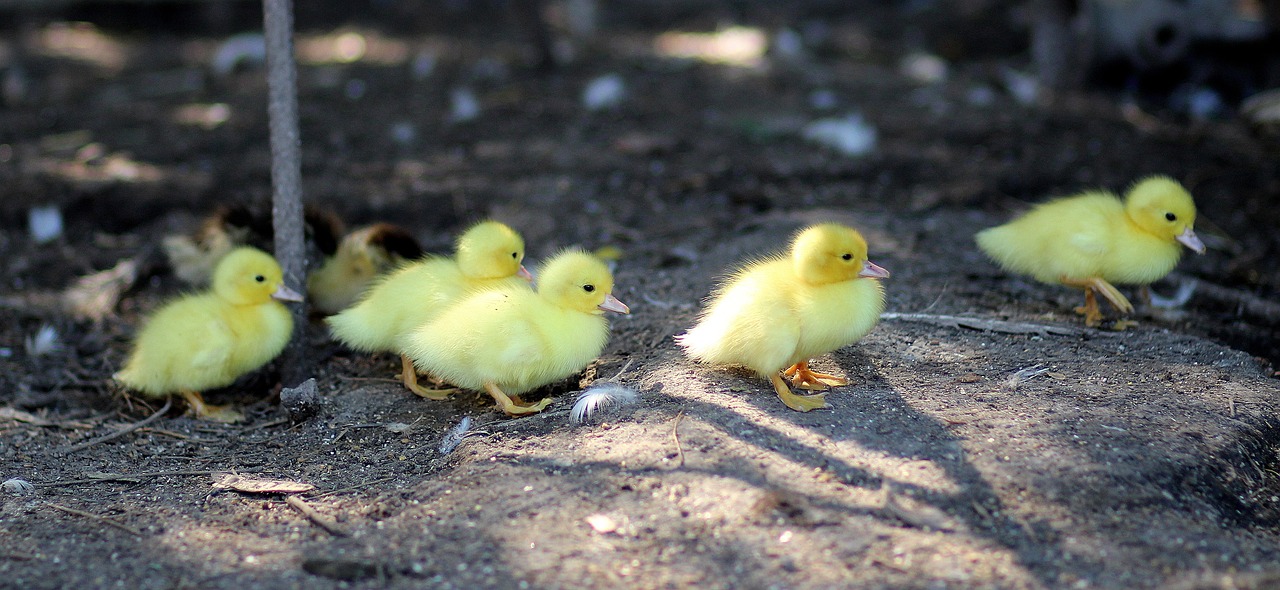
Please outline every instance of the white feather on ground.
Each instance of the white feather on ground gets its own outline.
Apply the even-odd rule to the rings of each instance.
[[[439,445],[438,449],[441,455],[447,455],[459,445],[470,429],[472,422],[471,416],[466,416],[443,437]]]
[[[596,413],[614,410],[635,403],[638,399],[638,393],[634,390],[613,382],[605,382],[588,388],[579,394],[570,414],[570,422],[577,424],[586,424]]]

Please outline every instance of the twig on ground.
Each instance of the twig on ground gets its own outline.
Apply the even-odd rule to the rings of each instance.
[[[1071,336],[1078,336],[1087,332],[1082,329],[1061,326],[965,317],[959,316],[916,313],[901,313],[889,312],[881,314],[881,320],[897,320],[919,322],[948,327],[963,328],[1007,334],[1025,334]],[[1090,331],[1090,335],[1105,336],[1115,336],[1115,333],[1103,331]]]
[[[75,480],[62,480],[34,484],[38,487],[54,487],[92,483],[119,481],[128,482],[136,482],[142,479],[169,476],[183,476],[210,475],[226,473],[227,469],[217,470],[184,470],[130,474],[101,474],[101,476]],[[236,468],[237,473],[254,473],[263,471],[262,467]]]
[[[683,409],[681,410],[673,421],[672,436],[676,449],[679,463],[677,468],[683,467],[685,464],[685,459],[681,444],[678,435],[678,426],[684,415]]]
[[[170,408],[172,404],[172,398],[167,398],[165,404],[157,411],[148,418],[132,424],[114,433],[93,439],[73,445],[57,453],[60,455],[68,455],[123,436],[148,425],[162,417]]]
[[[1235,307],[1238,316],[1245,316],[1264,321],[1272,324],[1280,322],[1280,303],[1273,302],[1246,291],[1232,289],[1191,277],[1177,275],[1175,279],[1194,285],[1196,294],[1217,302],[1231,305]]]
[[[310,499],[318,499],[345,492],[365,489],[377,484],[392,480],[399,476],[389,476],[356,485],[308,496]]]
[[[110,518],[75,509],[52,503],[46,503],[47,506],[75,515],[96,520],[139,537],[144,536],[141,532],[136,530]]]
[[[350,535],[345,531],[316,511],[297,496],[290,495],[285,498],[286,503],[297,510],[305,516],[312,522],[332,535],[338,537],[346,537]]]

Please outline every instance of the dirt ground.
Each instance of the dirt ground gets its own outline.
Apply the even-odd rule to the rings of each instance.
[[[547,73],[536,69],[514,23],[468,12],[388,14],[349,21],[300,14],[300,76],[305,199],[338,212],[350,226],[385,220],[403,224],[432,251],[443,251],[468,221],[493,216],[523,232],[533,263],[568,245],[621,248],[615,293],[633,312],[614,319],[608,348],[580,377],[539,391],[556,399],[541,415],[509,420],[473,391],[437,403],[415,397],[393,382],[394,359],[356,354],[330,342],[319,322],[306,327],[306,348],[323,402],[318,415],[294,422],[278,404],[279,372],[268,369],[210,397],[244,406],[248,420],[235,426],[194,421],[176,409],[117,439],[76,447],[151,416],[160,404],[125,396],[112,382],[139,319],[183,288],[166,268],[152,264],[100,321],[78,320],[48,303],[78,279],[153,248],[165,233],[188,231],[219,202],[266,203],[270,180],[263,70],[250,64],[219,76],[208,65],[226,36],[188,27],[116,18],[95,28],[40,14],[6,31],[7,89],[0,130],[0,479],[21,478],[35,489],[0,489],[0,588],[677,588],[1268,588],[1280,586],[1280,440],[1277,323],[1265,313],[1280,288],[1280,149],[1232,116],[1193,122],[1146,96],[1135,105],[1100,87],[1021,104],[1001,81],[1029,65],[1016,34],[993,24],[991,48],[925,42],[955,15],[866,9],[806,13],[700,4],[652,15],[620,2],[595,43],[577,45],[574,60]],[[864,230],[874,261],[888,269],[886,317],[866,339],[815,361],[854,382],[828,395],[832,409],[803,414],[786,409],[764,381],[739,371],[698,366],[683,358],[671,339],[693,322],[703,296],[734,261],[779,249],[795,229],[818,220],[843,221]],[[1079,294],[1006,274],[981,257],[971,235],[1050,195],[1096,186],[1118,189],[1151,172],[1173,175],[1195,193],[1209,254],[1186,258],[1157,292],[1200,286],[1177,310],[1140,307],[1130,331],[1087,330],[1072,312]],[[773,55],[754,68],[656,56],[653,38],[666,30],[711,30],[732,20],[827,32],[800,62]],[[802,140],[796,131],[810,120],[859,112],[878,132],[874,151],[855,158]],[[582,426],[568,420],[576,390],[604,379],[635,389],[640,401]],[[214,489],[225,473],[315,485],[294,498]],[[904,76],[898,61],[911,50],[936,50],[951,60],[947,79],[927,85]],[[580,98],[590,79],[620,75],[627,94],[614,108],[589,113]],[[59,207],[67,226],[61,238],[37,245],[26,227],[31,207]],[[482,106],[474,121],[450,121],[450,91],[466,84]],[[322,58],[343,32],[362,36],[364,58],[346,63]],[[45,324],[57,328],[59,346],[38,356],[24,343]],[[443,455],[440,442],[466,416],[473,422],[455,450]],[[814,106],[816,90],[829,91],[833,108]]]

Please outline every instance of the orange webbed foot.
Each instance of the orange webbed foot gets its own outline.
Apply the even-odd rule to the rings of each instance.
[[[783,375],[791,380],[791,385],[801,389],[822,391],[831,387],[844,386],[850,383],[848,379],[833,375],[815,372],[809,369],[808,361],[801,361],[783,371]]]
[[[400,376],[405,387],[416,395],[428,399],[439,401],[447,399],[451,393],[457,391],[456,388],[425,388],[418,384],[417,372],[411,360],[405,355],[401,355],[402,361],[402,371]]]
[[[199,392],[191,391],[181,391],[180,396],[186,401],[190,413],[200,419],[229,424],[241,421],[244,417],[242,413],[233,409],[228,405],[219,406],[206,403]]]
[[[825,394],[799,395],[793,393],[788,386],[780,373],[774,373],[770,378],[777,394],[786,406],[796,411],[807,412],[816,409],[821,409],[829,407],[825,400]]]

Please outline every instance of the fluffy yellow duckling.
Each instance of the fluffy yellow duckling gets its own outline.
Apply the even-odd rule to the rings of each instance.
[[[161,397],[175,393],[181,395],[198,417],[227,422],[238,420],[241,416],[230,408],[207,405],[198,391],[230,385],[239,377],[263,366],[281,352],[292,335],[293,323],[289,310],[278,301],[302,301],[302,297],[284,285],[281,268],[272,256],[251,247],[241,247],[224,256],[214,269],[212,291],[184,296],[163,306],[148,320],[138,336],[126,366],[114,375],[115,381],[149,396]]]
[[[308,276],[307,286],[309,302],[314,310],[325,315],[335,314],[353,304],[366,290],[375,277],[423,256],[423,250],[416,240],[404,229],[388,223],[378,223],[355,231],[345,236],[332,256],[326,258],[322,265]]]
[[[714,292],[711,301],[694,327],[676,338],[689,357],[705,363],[745,366],[771,381],[779,397],[790,408],[802,412],[826,407],[825,394],[795,395],[782,377],[786,375],[796,387],[812,390],[848,384],[846,379],[811,371],[807,365],[812,357],[830,352],[859,340],[875,326],[884,307],[883,287],[877,279],[887,278],[890,273],[867,259],[867,243],[856,230],[835,223],[813,225],[796,234],[789,251],[745,264]]]
[[[549,260],[540,270],[537,292],[522,288],[497,289],[470,295],[409,335],[406,351],[418,369],[464,389],[486,390],[509,416],[542,411],[551,400],[545,399],[535,405],[523,405],[510,398],[576,373],[597,357],[608,340],[608,325],[603,312],[629,313],[628,307],[612,295],[613,277],[602,260],[579,250],[567,250]]]
[[[979,247],[1006,270],[1031,276],[1042,282],[1084,289],[1085,305],[1075,310],[1084,315],[1088,327],[1098,326],[1103,318],[1094,293],[1107,299],[1115,309],[1126,314],[1133,312],[1133,306],[1111,283],[1146,285],[1158,280],[1170,272],[1181,257],[1181,245],[1202,254],[1206,248],[1193,230],[1196,211],[1191,195],[1177,182],[1165,176],[1153,176],[1140,181],[1129,190],[1122,202],[1114,193],[1093,191],[1044,203],[1009,223],[980,232],[975,236]]]
[[[402,359],[401,377],[406,387],[418,395],[432,399],[444,399],[450,390],[427,389],[420,386],[410,358],[404,354],[404,337],[433,318],[465,294],[472,291],[506,287],[529,290],[528,282],[533,278],[521,263],[525,253],[523,239],[512,228],[495,221],[483,221],[469,228],[457,240],[455,258],[431,256],[392,272],[376,282],[357,304],[327,319],[333,337],[354,349],[365,352],[399,352]]]

